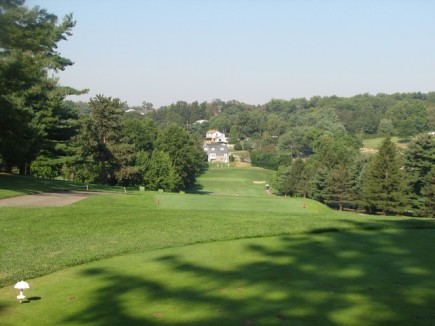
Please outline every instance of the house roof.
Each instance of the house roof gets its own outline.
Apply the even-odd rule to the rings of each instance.
[[[218,143],[212,143],[208,144],[204,144],[203,148],[204,147],[213,148],[223,147],[228,149],[228,146],[226,144]]]
[[[217,132],[217,130],[213,130],[215,129],[211,130],[208,130],[207,133],[212,133]]]

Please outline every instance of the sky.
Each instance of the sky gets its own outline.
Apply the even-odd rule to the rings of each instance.
[[[435,90],[435,1],[428,0],[109,0],[26,0],[27,7],[39,6],[61,18],[71,12],[77,23],[70,38],[58,44],[60,53],[75,63],[59,74],[60,84],[91,91],[86,95],[69,99],[85,101],[98,94],[122,99],[130,106],[141,105],[143,101],[151,102],[156,108],[179,101],[200,102],[220,99],[224,101],[235,100],[251,104],[263,104],[273,99],[309,98],[313,96],[351,96],[363,93],[427,92]]]

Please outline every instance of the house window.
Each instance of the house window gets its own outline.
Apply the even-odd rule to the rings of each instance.
[[[204,148],[205,151],[208,151],[208,148]]]
[[[210,159],[216,159],[216,153],[210,153]]]
[[[212,151],[215,151],[215,148],[211,148]]]

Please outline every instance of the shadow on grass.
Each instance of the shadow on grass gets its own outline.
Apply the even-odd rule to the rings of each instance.
[[[102,269],[88,269],[83,272],[83,277],[94,278],[103,285],[94,293],[95,301],[82,311],[65,319],[64,322],[104,325],[274,325],[291,324],[314,325],[431,325],[435,316],[435,277],[433,273],[435,266],[435,256],[429,253],[435,240],[435,230],[421,230],[391,229],[374,231],[334,232],[297,236],[284,236],[277,238],[276,245],[254,240],[245,240],[243,254],[253,258],[237,263],[237,252],[228,252],[228,259],[236,260],[230,267],[222,268],[199,262],[192,263],[187,257],[170,255],[158,259],[172,274],[197,280],[197,284],[210,284],[208,289],[201,286],[167,283],[154,276],[147,277],[146,264],[143,275],[139,277]],[[121,299],[132,292],[138,300],[145,300],[144,304],[159,304],[162,310],[148,316],[135,314],[127,309],[128,304]],[[167,302],[194,310],[204,309],[211,312],[205,316],[186,317],[181,313],[178,317]],[[173,314],[170,320],[163,318]],[[364,229],[364,223],[358,226]]]
[[[212,192],[206,191],[201,190],[204,188],[203,185],[199,184],[196,184],[193,186],[188,190],[187,189],[187,193],[192,194],[203,195],[207,195],[212,194]]]
[[[33,297],[26,298],[30,301],[38,301],[42,299],[42,298],[38,296],[35,296]]]

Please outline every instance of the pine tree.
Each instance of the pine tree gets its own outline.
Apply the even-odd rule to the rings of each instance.
[[[427,183],[430,179],[426,178],[435,164],[435,137],[428,134],[422,134],[416,138],[413,142],[411,142],[406,152],[405,158],[405,168],[410,180],[410,184],[412,193],[412,206],[419,211],[424,207],[425,196],[422,193]]]
[[[345,164],[341,164],[340,167],[331,171],[326,181],[325,194],[325,202],[330,205],[338,205],[340,211],[343,210],[343,205],[353,203],[354,199],[353,185],[349,171]]]
[[[381,211],[386,215],[394,213],[403,213],[406,208],[408,200],[406,192],[406,180],[400,157],[395,144],[391,142],[390,138],[386,138],[382,143],[377,154],[372,159],[369,163],[363,183],[362,188],[362,194],[363,200],[367,209],[372,212]]]
[[[73,64],[69,59],[62,57],[58,50],[58,43],[70,36],[75,23],[70,13],[61,21],[54,15],[38,7],[31,9],[24,5],[25,0],[1,0],[0,5],[0,137],[0,160],[10,172],[15,165],[23,175],[30,173],[30,163],[39,155],[45,155],[45,162],[58,155],[55,143],[62,141],[69,135],[65,133],[69,128],[66,115],[67,110],[62,107],[62,100],[68,95],[81,93],[67,87],[60,87],[56,78],[51,77],[53,71],[63,70]]]
[[[422,194],[424,199],[423,206],[421,212],[423,216],[430,217],[435,217],[435,167],[432,167],[432,169],[427,175],[425,179],[425,185],[422,190]]]
[[[103,184],[111,183],[115,183],[116,179],[115,173],[119,167],[121,161],[126,159],[119,156],[127,154],[125,148],[119,148],[121,141],[121,129],[122,127],[121,120],[123,113],[122,109],[124,105],[119,99],[115,99],[98,95],[90,100],[91,111],[89,115],[83,118],[81,131],[77,138],[80,154],[83,159],[97,164],[99,169],[99,176],[97,181]]]

